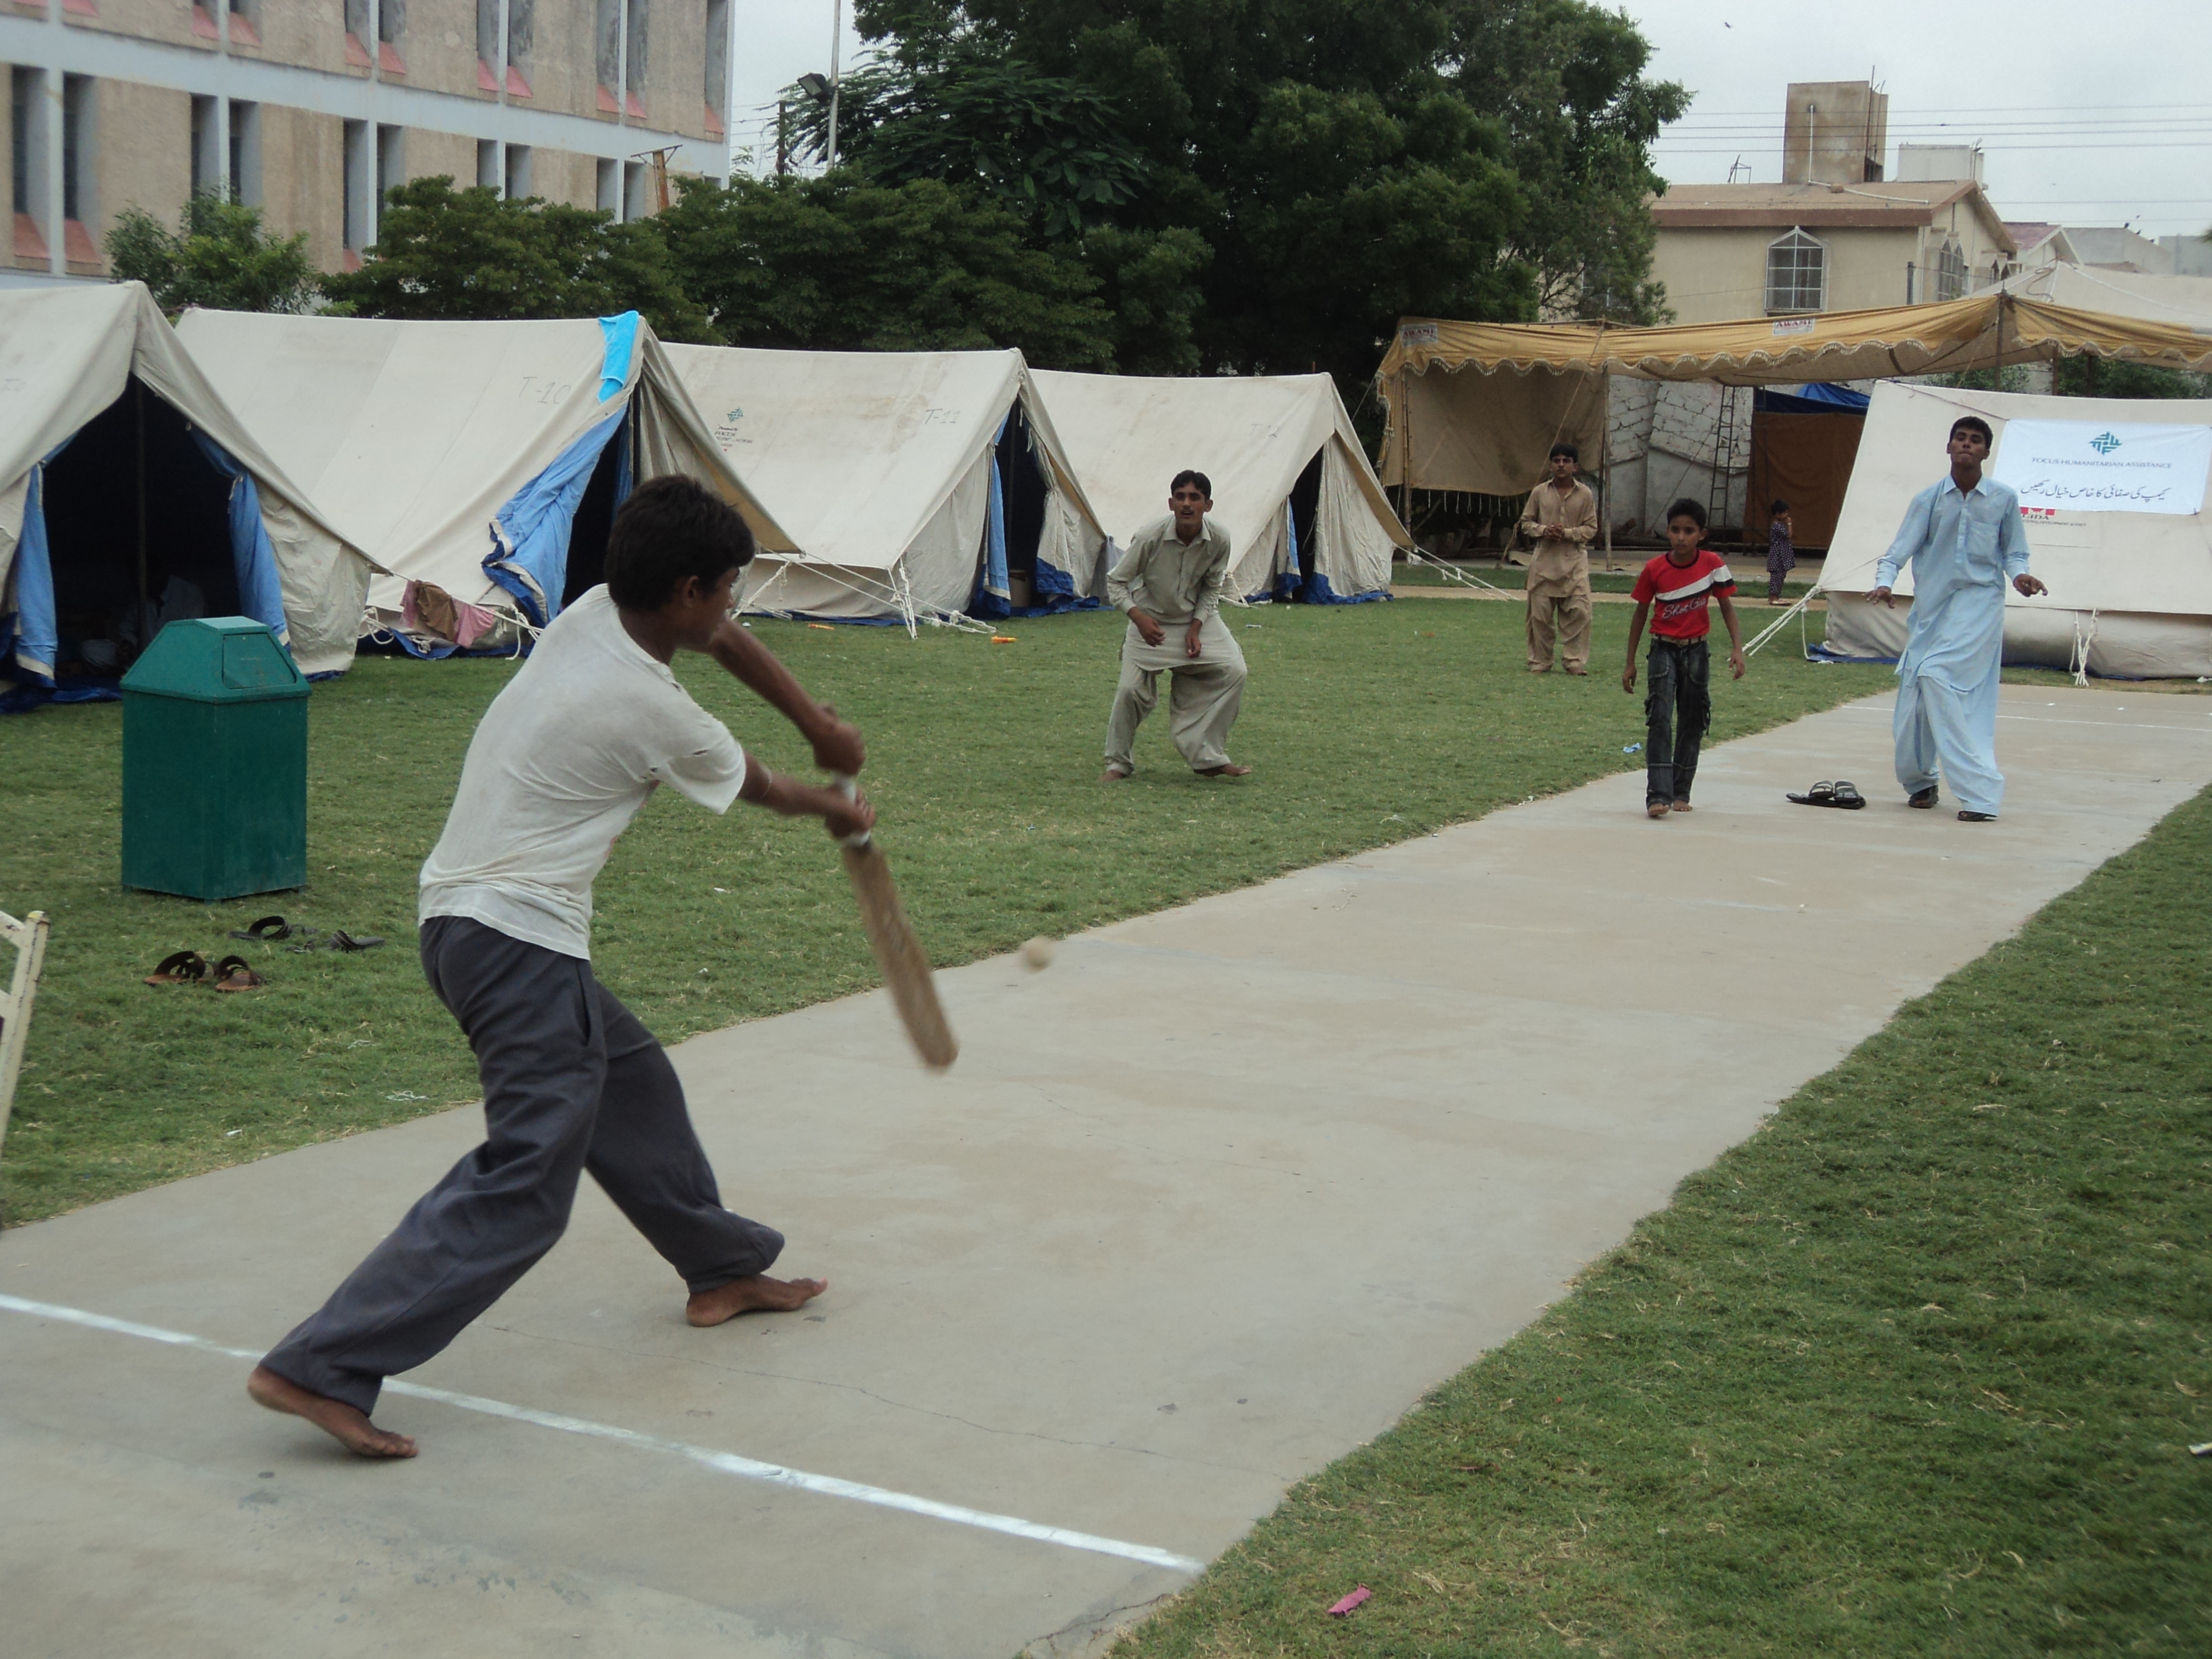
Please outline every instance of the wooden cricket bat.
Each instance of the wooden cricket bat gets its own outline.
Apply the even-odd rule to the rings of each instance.
[[[928,960],[902,905],[883,852],[866,831],[842,842],[841,850],[872,952],[894,1000],[896,1011],[922,1060],[934,1070],[949,1067],[957,1057],[958,1047],[939,1003]],[[839,775],[837,784],[849,797],[856,788],[853,778]]]

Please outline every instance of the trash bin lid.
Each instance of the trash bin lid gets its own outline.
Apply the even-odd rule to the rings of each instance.
[[[311,688],[268,626],[245,617],[179,620],[167,624],[121,681],[122,690],[132,693],[207,702],[250,702],[309,696]]]

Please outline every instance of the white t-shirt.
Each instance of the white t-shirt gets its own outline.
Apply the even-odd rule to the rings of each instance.
[[[723,726],[697,705],[669,671],[630,638],[603,585],[568,605],[543,634],[531,656],[485,713],[469,746],[456,798],[443,834],[421,872],[420,917],[460,916],[562,954],[589,959],[592,882],[621,834],[659,782],[719,813],[736,799],[746,774],[746,755]]]

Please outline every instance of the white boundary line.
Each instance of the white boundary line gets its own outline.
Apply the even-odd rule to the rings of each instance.
[[[386,1380],[385,1390],[477,1413],[675,1456],[726,1474],[903,1511],[940,1521],[1121,1559],[1193,1575],[1204,1571],[1204,1562],[1160,1549],[933,1500],[584,1419],[398,1380]],[[0,1294],[0,1310],[258,1364],[261,1354],[222,1346],[193,1335],[76,1309]]]

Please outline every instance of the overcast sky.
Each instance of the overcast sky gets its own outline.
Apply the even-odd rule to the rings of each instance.
[[[1982,141],[1988,191],[2004,217],[2088,224],[2130,223],[2150,236],[2212,226],[2212,106],[2203,81],[2212,25],[2203,0],[1990,0],[1950,7],[1920,0],[1623,0],[1656,49],[1653,73],[1686,84],[1698,94],[1687,117],[1663,137],[1656,153],[1661,173],[1677,182],[1723,181],[1739,160],[1754,181],[1778,180],[1784,90],[1790,82],[1872,78],[1890,93],[1890,167],[1899,142]],[[829,69],[833,0],[738,0],[732,143],[760,143],[765,106],[800,72]],[[860,49],[846,3],[845,63]]]

